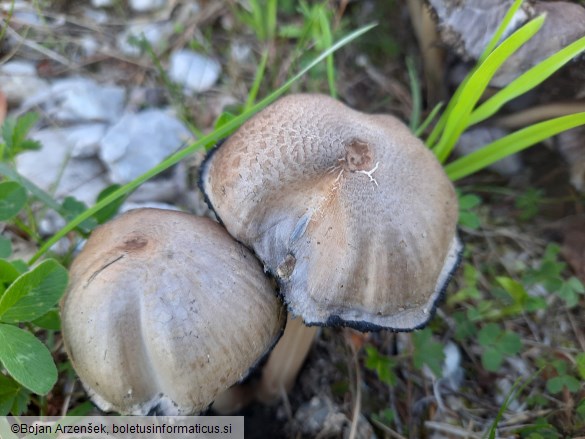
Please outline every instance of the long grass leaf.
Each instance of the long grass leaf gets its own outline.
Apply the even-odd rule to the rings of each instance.
[[[518,152],[559,133],[585,124],[585,111],[567,116],[561,117],[538,123],[510,134],[486,145],[479,150],[456,160],[446,166],[445,170],[450,179],[454,181],[467,176],[480,170],[492,164],[505,157]]]
[[[445,127],[447,120],[452,112],[462,92],[465,88],[470,78],[492,51],[499,41],[503,33],[508,26],[513,16],[521,5],[523,0],[515,0],[507,12],[502,22],[490,40],[476,64],[472,70],[459,85],[454,93],[452,98],[450,99],[444,112],[426,140],[425,143],[430,149],[434,148],[437,141],[441,135]]]
[[[429,125],[433,122],[444,105],[441,101],[433,109],[420,126],[414,131],[414,135],[418,137],[426,130]]]
[[[495,114],[504,104],[534,88],[548,78],[573,58],[585,50],[585,36],[584,36],[533,67],[517,78],[477,108],[472,114],[468,125],[476,124]]]
[[[516,31],[496,48],[470,77],[461,93],[455,106],[449,115],[439,143],[433,149],[439,161],[444,162],[451,152],[458,138],[468,125],[470,114],[486,88],[500,66],[542,27],[545,17],[539,16],[526,24]]]
[[[330,47],[333,43],[331,30],[327,12],[326,8],[319,8],[320,13],[319,16],[321,32],[324,44],[326,48]],[[330,91],[330,94],[333,98],[337,98],[337,91],[335,79],[335,73],[334,58],[332,53],[326,58],[326,66],[328,83]]]
[[[244,108],[244,112],[250,109],[254,104],[256,100],[260,86],[264,77],[266,65],[268,57],[268,51],[269,50],[265,49],[262,54],[260,62],[256,71],[254,81],[250,90],[248,94],[248,97]]]
[[[523,0],[515,0],[511,7],[509,8],[494,34],[488,43],[478,60],[478,64],[480,64],[489,56],[500,40],[511,22],[515,14],[518,10],[523,2]]]
[[[197,141],[167,158],[161,163],[117,190],[98,202],[71,221],[44,243],[30,260],[29,264],[34,263],[58,241],[84,221],[106,206],[136,189],[144,182],[159,174],[207,144],[218,141],[231,131],[239,126],[256,113],[274,101],[288,90],[291,86],[310,70],[333,53],[373,28],[377,24],[371,24],[360,28],[344,37],[323,52],[304,68],[276,90],[248,110]]]
[[[412,132],[416,132],[419,126],[422,109],[422,103],[421,86],[414,63],[411,57],[407,57],[406,63],[409,79],[410,88],[412,100],[412,107],[410,119],[410,128]]]

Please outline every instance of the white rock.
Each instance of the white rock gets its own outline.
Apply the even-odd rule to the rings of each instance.
[[[63,129],[64,134],[66,135],[67,141],[72,146],[71,153],[72,157],[77,158],[84,158],[97,157],[100,143],[105,134],[107,129],[107,125],[102,123],[91,123],[87,124],[77,125]]]
[[[67,122],[91,121],[96,122],[115,122],[121,117],[125,99],[125,89],[114,85],[99,84],[89,78],[75,77],[56,81],[47,91],[38,93],[25,101],[22,106],[26,108],[40,106],[46,115],[58,121]]]
[[[109,183],[105,177],[105,172],[98,159],[79,159],[70,157],[73,145],[69,142],[67,132],[58,128],[52,128],[39,131],[31,135],[33,139],[38,140],[42,146],[41,150],[22,153],[17,158],[17,171],[47,192],[54,194],[55,198],[62,199],[68,196],[72,196],[88,205],[92,205],[100,191],[104,189]]]
[[[131,9],[137,12],[146,12],[155,10],[160,9],[167,4],[167,0],[130,0],[129,4],[130,4]]]
[[[192,92],[199,93],[210,89],[217,81],[221,72],[221,67],[219,63],[213,59],[190,50],[180,50],[171,54],[169,73],[170,79],[182,85]]]
[[[0,66],[0,89],[4,94],[10,104],[17,105],[31,96],[47,89],[49,85],[47,81],[38,77],[35,64],[25,61],[10,61],[5,64]]]
[[[109,7],[113,5],[113,0],[91,0],[91,5],[96,8]]]
[[[463,156],[467,155],[478,150],[482,147],[508,134],[507,131],[496,127],[477,127],[469,130],[462,134],[455,148],[458,155]],[[522,162],[519,154],[513,154],[498,161],[487,168],[501,175],[510,177],[516,175],[522,168]]]
[[[163,22],[161,23],[142,23],[131,25],[117,36],[117,46],[126,56],[136,57],[141,55],[141,49],[136,44],[132,42],[133,39],[140,40],[143,36],[149,44],[155,49],[159,49],[164,46],[169,37],[173,34],[173,27],[171,23],[167,22]]]
[[[115,125],[110,128],[101,142],[100,149],[100,157],[110,171],[111,180],[116,183],[126,183],[137,177],[161,162],[166,157],[176,151],[190,139],[190,133],[178,119],[161,110],[153,109],[134,114],[127,113]]]

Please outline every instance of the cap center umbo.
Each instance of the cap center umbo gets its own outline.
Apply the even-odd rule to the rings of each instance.
[[[344,162],[343,167],[347,170],[352,172],[369,170],[373,167],[374,161],[372,147],[367,143],[358,139],[353,139],[350,143],[345,146],[345,157],[339,161]]]

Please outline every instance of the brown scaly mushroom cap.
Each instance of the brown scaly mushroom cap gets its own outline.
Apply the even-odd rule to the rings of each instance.
[[[438,299],[458,261],[461,246],[456,235],[458,207],[454,188],[432,153],[398,119],[385,115],[368,115],[353,110],[329,97],[317,95],[291,95],[278,101],[255,116],[210,154],[203,166],[201,184],[210,204],[231,235],[254,250],[269,272],[276,277],[289,310],[310,325],[344,325],[363,330],[387,329],[408,330],[422,326],[429,320]]]
[[[284,323],[285,313],[259,263],[249,251],[230,237],[222,227],[210,220],[179,212],[154,209],[137,209],[129,212],[95,230],[72,266],[70,285],[62,303],[62,328],[66,349],[74,367],[95,403],[103,410],[142,415],[154,412],[171,415],[196,413],[206,408],[220,392],[242,379],[277,339]]]

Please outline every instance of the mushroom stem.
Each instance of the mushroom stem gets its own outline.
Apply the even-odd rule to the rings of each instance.
[[[276,400],[282,394],[291,390],[299,372],[310,350],[319,328],[315,326],[311,327],[304,325],[301,318],[292,318],[289,314],[283,336],[279,341],[271,353],[267,362],[263,369],[262,376],[259,386],[256,392],[256,398],[260,401],[266,403]]]

